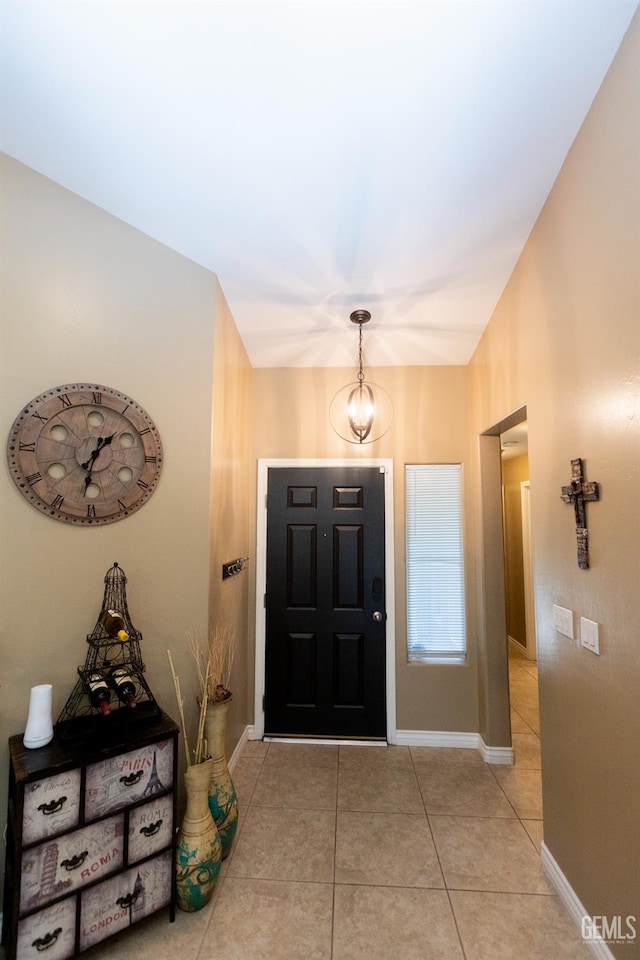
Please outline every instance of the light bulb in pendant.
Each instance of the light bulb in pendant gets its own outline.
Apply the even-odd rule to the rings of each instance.
[[[349,396],[347,411],[350,428],[359,442],[364,442],[370,434],[375,414],[375,405],[372,389],[365,383],[360,381],[357,387],[352,390]]]

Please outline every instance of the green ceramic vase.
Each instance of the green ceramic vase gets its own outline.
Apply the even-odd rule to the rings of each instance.
[[[208,800],[210,810],[219,832],[223,859],[227,857],[231,849],[237,828],[238,820],[238,806],[236,790],[229,772],[225,752],[225,737],[228,711],[233,698],[229,697],[222,701],[212,701],[207,705],[205,723],[205,734],[207,742],[207,753],[211,757],[212,769]]]
[[[188,767],[184,776],[186,795],[186,809],[179,832],[176,853],[176,882],[177,902],[180,909],[191,912],[202,909],[211,899],[220,870],[221,862],[221,846],[220,837],[209,807],[209,788],[213,767],[213,760],[208,760]]]

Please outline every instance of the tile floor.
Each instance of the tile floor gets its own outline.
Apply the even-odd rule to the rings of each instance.
[[[544,875],[538,851],[542,835],[542,818],[536,664],[510,655],[513,738],[516,762],[513,767],[489,766],[472,750],[419,747],[376,747],[249,742],[234,771],[241,807],[239,830],[232,853],[223,867],[212,903],[196,914],[179,913],[172,926],[163,914],[148,919],[127,933],[83,954],[89,960],[124,957],[133,960],[391,960],[586,960],[592,955]]]

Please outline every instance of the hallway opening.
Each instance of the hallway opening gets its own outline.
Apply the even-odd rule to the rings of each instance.
[[[511,789],[516,792],[523,807],[531,816],[530,829],[539,844],[542,840],[542,816],[541,763],[537,652],[534,604],[533,568],[530,536],[528,430],[526,419],[500,434],[502,483],[506,626],[508,651],[508,682],[511,740],[514,756],[514,766],[509,775]]]

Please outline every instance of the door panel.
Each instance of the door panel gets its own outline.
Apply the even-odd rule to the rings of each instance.
[[[296,706],[314,707],[316,690],[316,667],[317,651],[316,636],[312,634],[299,634],[287,634],[285,639],[286,647],[286,682],[285,695],[287,703]]]
[[[386,732],[386,705],[384,589],[384,474],[374,467],[313,468],[270,468],[268,476],[265,707],[265,734],[272,735],[385,738]],[[374,610],[383,614],[380,622],[373,619]]]
[[[362,553],[363,533],[362,526],[355,526],[335,525],[333,530],[334,540],[333,572],[334,594],[334,609],[353,609],[358,610],[363,607],[363,560]]]
[[[316,583],[317,576],[316,567],[317,548],[316,543],[317,528],[312,525],[287,525],[287,554],[285,562],[287,574],[287,608],[313,609],[317,606]]]

